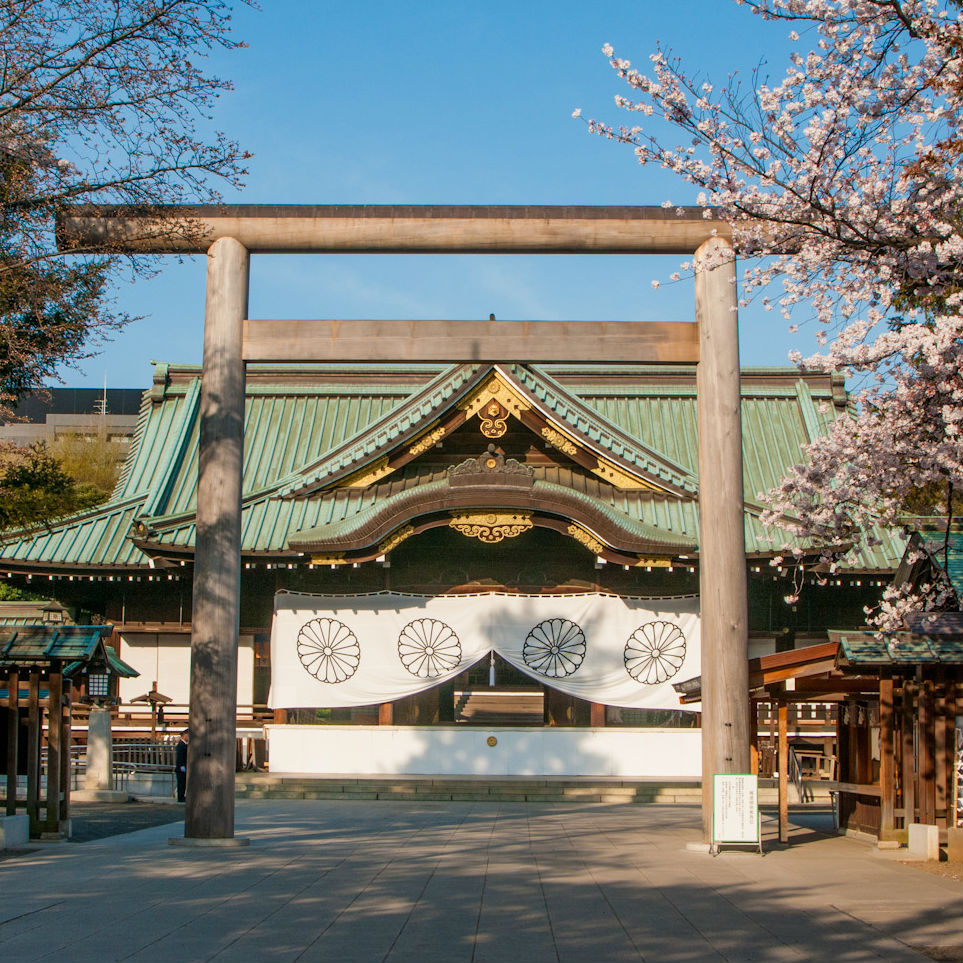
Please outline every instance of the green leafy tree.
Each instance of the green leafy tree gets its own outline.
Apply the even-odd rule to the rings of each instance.
[[[104,501],[106,496],[104,492],[90,485],[78,484],[49,453],[41,443],[24,450],[21,457],[10,460],[0,474],[0,530],[28,528],[48,525],[54,519],[90,508]]]
[[[31,591],[26,589],[22,589],[4,582],[0,582],[0,602],[27,601],[50,601],[49,597]]]
[[[106,499],[113,491],[119,477],[128,448],[128,444],[112,441],[102,423],[90,426],[88,431],[63,433],[49,447],[49,453],[78,485],[87,486],[102,493]]]

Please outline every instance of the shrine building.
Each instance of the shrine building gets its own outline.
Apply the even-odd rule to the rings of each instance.
[[[248,364],[245,405],[237,710],[239,727],[266,725],[271,771],[622,776],[700,778],[699,704],[681,707],[673,684],[700,674],[700,488],[714,481],[698,478],[695,366],[678,364],[362,363]],[[173,722],[188,704],[201,368],[156,363],[121,479],[107,504],[43,528],[9,535],[0,547],[0,569],[10,584],[55,598],[75,611],[77,622],[113,624],[112,647],[141,677],[120,680],[118,726],[130,721],[147,679],[173,701],[164,710]],[[803,448],[848,409],[841,376],[769,368],[742,371],[744,517],[749,597],[748,657],[760,657],[825,641],[828,629],[857,628],[898,565],[903,543],[888,533],[835,574],[772,565],[785,535],[762,525],[760,497],[803,457]]]

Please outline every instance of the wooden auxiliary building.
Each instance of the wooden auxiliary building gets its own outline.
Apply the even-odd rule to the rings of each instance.
[[[104,643],[113,626],[23,624],[0,628],[0,698],[4,706],[0,719],[0,768],[4,773],[5,816],[16,816],[25,810],[29,818],[29,832],[32,837],[65,835],[69,829],[71,761],[71,718],[74,690],[82,691],[91,675],[106,678],[131,672]]]

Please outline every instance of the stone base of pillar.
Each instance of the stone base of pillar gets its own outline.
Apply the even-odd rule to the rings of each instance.
[[[930,824],[911,823],[908,828],[908,850],[910,859],[926,861],[938,861],[940,856],[939,835],[939,829],[936,825]]]
[[[84,791],[104,791],[113,789],[112,776],[112,743],[111,718],[109,710],[98,706],[90,708],[88,723]],[[73,798],[78,801],[82,797],[74,793]],[[93,797],[87,801],[99,801],[99,797]]]

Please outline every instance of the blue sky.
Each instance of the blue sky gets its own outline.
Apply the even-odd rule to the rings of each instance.
[[[219,103],[215,124],[254,154],[244,190],[224,192],[231,203],[624,204],[692,203],[695,191],[664,171],[641,168],[628,149],[589,135],[571,111],[580,106],[584,115],[618,120],[612,97],[625,89],[600,51],[605,41],[642,67],[660,41],[718,85],[735,69],[748,83],[752,69],[767,60],[775,77],[784,72],[785,27],[765,23],[731,0],[690,0],[685,5],[652,0],[628,2],[410,0],[407,4],[358,0],[352,3],[263,0],[263,10],[236,9],[235,33],[249,48],[215,57],[210,68],[236,85]],[[250,315],[265,318],[470,318],[692,320],[692,281],[650,286],[676,270],[680,257],[526,256],[261,256],[253,258]],[[132,314],[145,316],[64,380],[71,385],[135,387],[150,382],[149,360],[200,363],[204,304],[204,257],[162,260],[157,277],[118,285],[118,302]],[[741,314],[743,364],[784,364],[790,347],[810,352],[809,340],[789,335],[783,318],[751,308]]]

